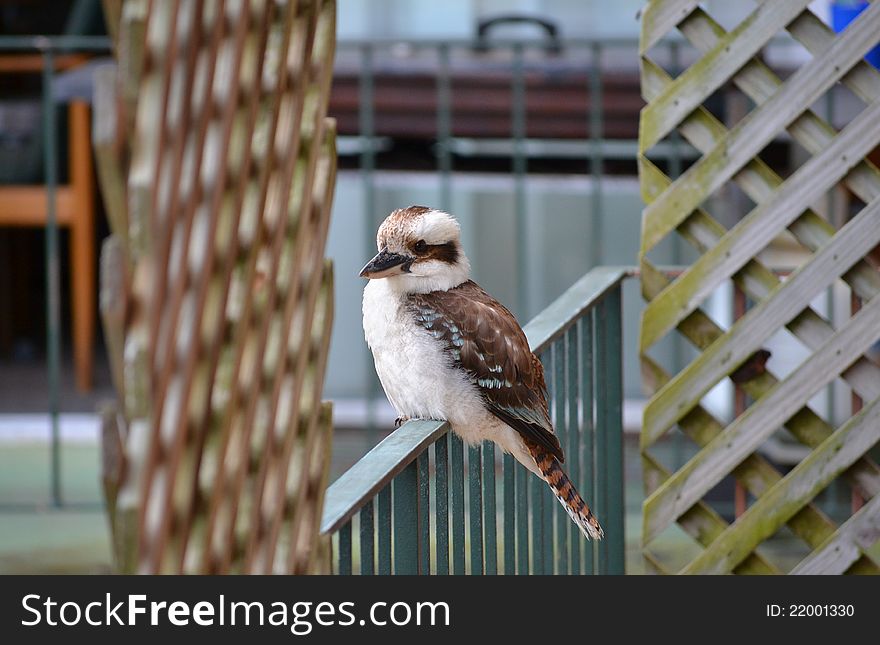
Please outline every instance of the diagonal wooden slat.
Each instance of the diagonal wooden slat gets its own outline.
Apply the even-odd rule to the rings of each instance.
[[[785,422],[785,426],[797,440],[813,449],[827,439],[833,433],[833,428],[816,414],[809,406],[804,406]],[[679,331],[699,349],[704,349],[722,335],[722,330],[700,310],[685,319],[679,327]],[[866,455],[844,474],[844,478],[853,486],[865,491],[869,496],[880,494],[880,468]],[[759,399],[771,392],[780,383],[769,371],[759,377],[749,380],[741,386],[749,396]],[[642,278],[643,290],[647,298],[655,296],[669,281],[660,271],[647,264],[643,267]],[[643,368],[652,364],[650,357],[642,355]],[[651,445],[642,434],[642,450],[646,449]],[[651,370],[652,377],[648,382],[653,383],[655,376]],[[700,408],[695,408],[693,412],[698,412]]]
[[[857,158],[870,152],[876,140],[880,138],[880,101],[867,108],[846,127],[823,152],[813,157],[796,171],[774,194],[773,198],[759,204],[744,218],[710,251],[702,256],[662,294],[648,305],[645,314],[653,323],[644,330],[640,343],[642,349],[649,347],[674,328],[677,323],[702,303],[718,286],[722,281],[741,268],[772,239],[786,228],[813,203],[821,198],[828,189],[851,169]],[[675,182],[664,195],[676,193]]]
[[[757,501],[717,540],[685,568],[685,573],[717,573],[727,570],[746,555],[762,540],[773,535],[787,518],[796,512],[880,439],[880,398],[852,418],[800,463],[781,481]]]
[[[727,522],[705,502],[699,502],[681,516],[679,522],[684,530],[705,547],[711,545],[713,541],[721,535],[728,526]],[[737,566],[737,573],[743,574],[762,575],[779,573],[779,569],[758,552],[752,552]],[[643,455],[642,465],[647,478],[655,479],[659,483],[665,482],[670,476],[669,472],[655,460],[649,456]]]
[[[698,6],[700,0],[675,0],[670,2],[658,3],[649,3],[643,10],[640,43],[640,54],[644,54],[653,47],[671,31]]]
[[[811,547],[817,548],[834,533],[836,526],[815,504],[809,503],[789,519],[787,524],[794,534],[801,538]],[[759,497],[782,479],[782,475],[763,457],[755,453],[744,460],[731,472],[755,498]],[[699,406],[680,421],[681,430],[702,448],[723,431],[724,425]],[[663,368],[649,357],[643,356],[641,360],[646,384],[653,389],[670,379]],[[705,532],[710,529],[701,528],[706,524],[705,513],[699,508],[703,502],[699,502],[677,520],[689,532],[688,525],[697,522],[696,526]],[[648,496],[670,477],[664,470],[662,477],[656,475],[650,478],[655,483],[645,492]],[[750,555],[737,569],[737,573],[744,573],[738,569],[752,560]],[[655,462],[647,453],[643,453],[643,461]],[[713,533],[713,539],[719,534]],[[880,569],[875,568],[876,572],[880,573]]]
[[[865,207],[861,213],[844,227],[833,240],[820,249],[807,264],[798,269],[786,282],[779,285],[767,297],[740,320],[720,339],[695,360],[687,371],[681,373],[657,393],[645,411],[650,417],[643,428],[647,437],[654,439],[668,428],[721,379],[740,365],[765,342],[767,338],[801,311],[805,301],[807,302],[849,268],[856,257],[864,255],[880,242],[880,198]],[[652,302],[659,302],[662,294]]]
[[[876,333],[880,325],[880,298],[876,298],[859,311],[839,332],[770,392],[729,425],[727,429],[702,450],[645,501],[644,508],[651,517],[644,522],[644,540],[649,541],[718,482],[728,471],[754,450],[778,427],[801,407],[820,388],[876,341]]]
[[[825,504],[808,487],[825,486],[838,477],[865,500],[880,495],[880,470],[867,451],[876,438],[858,430],[864,426],[875,432],[873,414],[863,411],[846,422],[844,409],[832,408],[837,430],[807,405],[812,396],[838,378],[864,401],[877,401],[880,394],[880,367],[864,354],[880,337],[880,276],[873,255],[880,239],[880,172],[866,157],[880,142],[880,75],[861,59],[880,31],[880,10],[875,2],[840,34],[834,34],[808,10],[789,2],[785,21],[756,20],[756,16],[781,15],[783,3],[763,1],[728,32],[709,16],[709,9],[681,0],[650,0],[644,13],[641,43],[643,110],[640,128],[639,177],[645,207],[639,258],[643,296],[647,301],[639,334],[643,378],[652,395],[645,409],[641,443],[647,499],[643,507],[643,551],[647,567],[656,572],[669,573],[668,555],[654,548],[651,541],[675,520],[706,547],[682,572],[743,572],[758,548],[785,524],[819,555],[805,563],[825,562],[835,572],[880,574],[869,515],[860,511],[838,529],[821,509]],[[757,500],[718,536],[699,510],[705,496],[729,473]],[[644,156],[650,148],[675,130],[704,155],[675,181]],[[781,426],[813,452],[784,478],[755,451]],[[783,80],[757,54],[783,29],[810,51],[813,56]],[[864,101],[866,107],[839,132],[810,107],[826,92],[839,93],[838,82]],[[727,281],[736,284],[752,301],[726,330],[700,309],[709,296]],[[656,443],[675,426],[701,448],[678,472],[665,473],[650,454]],[[729,374],[750,405],[726,425],[702,408],[702,398]],[[768,346],[778,353],[777,332],[786,327],[810,353],[784,380],[773,376],[777,361],[757,362],[755,350]],[[647,254],[673,234],[688,242],[701,255],[673,280],[653,265]],[[774,166],[759,156],[765,145],[785,131],[812,157],[784,179]],[[734,125],[722,125],[703,104],[727,83],[738,88],[755,106]],[[675,330],[702,352],[671,375],[648,354]],[[697,51],[698,58],[673,79],[652,58],[667,61],[660,40],[677,29]],[[833,285],[836,300],[842,282],[870,315],[841,322],[838,310],[827,317],[816,310],[815,297]],[[764,252],[786,230],[807,252],[785,279],[778,277]],[[729,230],[707,213],[728,197],[727,185],[736,185],[756,205]],[[832,204],[825,194],[839,185],[868,205],[838,230],[827,221]],[[726,219],[747,203],[735,198],[724,210]],[[858,525],[866,531],[859,545],[852,539]],[[737,44],[722,61],[718,53],[733,42]],[[843,444],[834,442],[856,428]]]
[[[681,221],[763,149],[776,133],[787,125],[832,86],[843,74],[860,60],[876,43],[876,34],[880,29],[880,5],[873,4],[847,29],[847,38],[836,39],[822,57],[816,58],[801,67],[770,100],[755,109],[731,130],[730,135],[710,153],[704,156],[676,180],[672,188],[647,206],[643,215],[644,220],[640,255],[644,255],[677,226]],[[640,129],[640,149],[643,155],[650,146],[642,144]],[[865,155],[856,153],[855,158]]]
[[[843,574],[862,556],[862,552],[873,546],[880,538],[880,496],[875,496],[840,527],[836,533],[804,559],[792,570],[792,574],[808,575],[823,574]]]
[[[704,212],[699,209],[678,228],[679,234],[701,252],[705,252],[720,240],[726,229]],[[733,280],[748,296],[757,301],[763,300],[780,284],[780,280],[758,260],[752,260],[744,266],[742,270],[733,276]],[[810,349],[815,349],[835,333],[830,323],[809,307],[790,320],[785,326]],[[873,399],[880,394],[880,366],[865,357],[861,357],[840,375],[862,398]],[[880,274],[863,260],[841,277],[853,285],[854,292],[868,298],[878,292],[873,289],[874,282],[880,283]],[[643,160],[641,170],[644,184],[660,187],[668,186],[671,182],[648,160]]]
[[[706,53],[700,61],[687,69],[665,90],[643,109],[640,119],[640,145],[647,149],[652,147],[672,131],[678,123],[712,94],[737,70],[763,47],[765,43],[777,33],[781,25],[787,24],[807,6],[811,0],[788,0],[784,2],[765,3],[759,6],[733,30],[725,35],[710,52]]]

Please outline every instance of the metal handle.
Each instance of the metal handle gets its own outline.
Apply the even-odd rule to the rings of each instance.
[[[488,40],[488,31],[497,25],[507,23],[525,23],[537,25],[545,32],[545,43],[544,48],[547,53],[553,55],[559,55],[562,51],[562,46],[559,37],[559,27],[553,22],[544,18],[522,14],[502,14],[483,19],[478,22],[476,42],[474,49],[480,52],[487,52],[490,48]]]

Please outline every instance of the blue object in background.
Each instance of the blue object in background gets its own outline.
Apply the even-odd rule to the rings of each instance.
[[[832,3],[831,8],[832,28],[837,33],[842,32],[847,26],[851,22],[863,11],[868,7],[869,3],[865,1],[850,3]],[[869,51],[865,58],[872,65],[876,68],[880,69],[880,43],[878,46]]]

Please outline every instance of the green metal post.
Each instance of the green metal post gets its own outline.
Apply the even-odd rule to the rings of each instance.
[[[448,448],[448,435],[443,435],[434,443],[434,448],[436,479],[435,493],[436,499],[436,572],[440,575],[449,575],[449,501],[448,497],[449,479]]]
[[[360,555],[360,570],[362,575],[375,575],[374,545],[374,533],[373,502],[371,501],[366,503],[359,513]]]
[[[479,446],[470,446],[468,450],[468,481],[469,519],[470,565],[470,575],[480,575],[484,574],[483,551],[482,508],[481,456]]]
[[[560,443],[564,450],[568,436],[568,429],[566,421],[566,397],[570,395],[565,386],[565,366],[564,337],[552,344],[553,377],[552,382],[553,402],[553,421]],[[552,505],[556,525],[554,549],[555,553],[555,573],[560,574],[568,574],[569,556],[568,552],[569,544],[569,526],[572,522],[559,502]]]
[[[54,60],[52,46],[48,39],[41,39],[40,43],[43,47],[42,94],[42,110],[45,184],[47,193],[47,223],[45,239],[47,294],[47,344],[48,366],[48,392],[51,423],[51,493],[53,506],[60,507],[63,503],[61,480],[60,431],[59,425],[60,400],[60,268],[56,200],[57,187],[56,134],[55,108],[52,84],[54,68]]]
[[[600,305],[604,312],[604,341],[608,358],[603,373],[603,380],[606,384],[607,401],[604,418],[603,431],[606,436],[605,451],[606,528],[608,545],[608,564],[607,573],[621,575],[625,573],[625,567],[623,455],[622,400],[622,376],[621,361],[622,353],[621,330],[621,291],[619,285],[610,292]]]
[[[339,575],[352,575],[352,528],[350,520],[339,531]]]
[[[597,485],[598,481],[595,454],[596,435],[594,421],[594,363],[594,341],[593,326],[594,312],[590,311],[579,320],[581,349],[581,366],[580,397],[582,402],[583,434],[581,461],[583,472],[580,482],[583,487],[580,492],[586,496],[595,514],[598,490]],[[592,575],[595,570],[597,542],[591,541],[583,545],[584,553],[581,573]]]
[[[607,472],[610,466],[607,460],[609,435],[608,419],[611,415],[610,409],[612,405],[613,387],[608,381],[609,364],[615,360],[609,347],[608,330],[609,329],[607,299],[607,295],[598,305],[595,312],[595,337],[596,375],[595,392],[596,406],[595,461],[597,465],[595,503],[596,508],[594,512],[607,531],[610,517],[608,479]],[[607,537],[598,543],[598,563],[597,574],[609,574],[609,541]]]
[[[522,575],[530,574],[529,551],[530,532],[529,527],[529,516],[528,481],[532,475],[520,464],[514,462],[512,466],[515,470],[516,512],[516,521],[517,531],[516,535],[517,563],[517,574]]]
[[[454,434],[450,434],[451,458],[451,480],[452,492],[451,496],[453,544],[452,557],[453,574],[462,575],[466,573],[465,564],[465,521],[464,498],[464,480],[463,473],[464,467],[463,444],[460,438]]]
[[[486,441],[482,446],[482,465],[483,475],[482,479],[483,489],[482,493],[484,517],[483,517],[485,541],[485,574],[490,575],[497,575],[498,571],[497,536],[496,519],[495,461],[495,445]]]
[[[391,575],[391,557],[392,549],[391,526],[392,509],[391,508],[391,487],[389,483],[378,493],[378,515],[377,519],[378,531],[378,573],[382,575]]]
[[[513,575],[516,571],[516,548],[515,499],[515,463],[512,456],[505,453],[502,457],[503,489],[503,537],[504,559],[504,575]]]
[[[394,570],[395,575],[415,575],[419,573],[419,549],[418,536],[419,532],[418,523],[419,516],[418,501],[418,467],[414,461],[392,480],[393,518],[394,534],[393,538]]]
[[[566,359],[566,385],[568,409],[567,414],[568,446],[566,461],[569,476],[575,484],[579,491],[583,491],[580,466],[580,436],[582,428],[578,421],[578,412],[580,393],[578,385],[578,372],[579,366],[577,324],[569,328],[565,335]],[[584,539],[580,530],[574,523],[570,521],[569,525],[570,545],[570,573],[576,574],[580,572],[581,564],[581,550]]]
[[[431,540],[430,511],[430,481],[428,453],[426,449],[417,457],[418,494],[418,508],[417,513],[419,540],[418,548],[419,560],[418,565],[420,574],[427,575],[431,573]]]
[[[546,484],[533,474],[528,474],[531,492],[531,520],[532,524],[531,539],[531,546],[532,574],[541,575],[546,573],[544,566],[544,543],[545,537],[544,514],[544,499]]]

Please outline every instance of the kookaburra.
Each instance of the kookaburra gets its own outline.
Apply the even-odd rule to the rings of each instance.
[[[472,446],[486,440],[494,442],[549,485],[564,508],[588,538],[601,539],[604,531],[560,465],[565,458],[549,416],[546,387],[541,362],[530,350],[526,337],[513,314],[469,278],[470,265],[460,243],[460,226],[449,214],[420,205],[394,210],[379,227],[377,239],[378,254],[365,265],[359,276],[369,279],[363,297],[363,327],[384,391],[402,421],[408,419],[446,420],[456,434]]]

